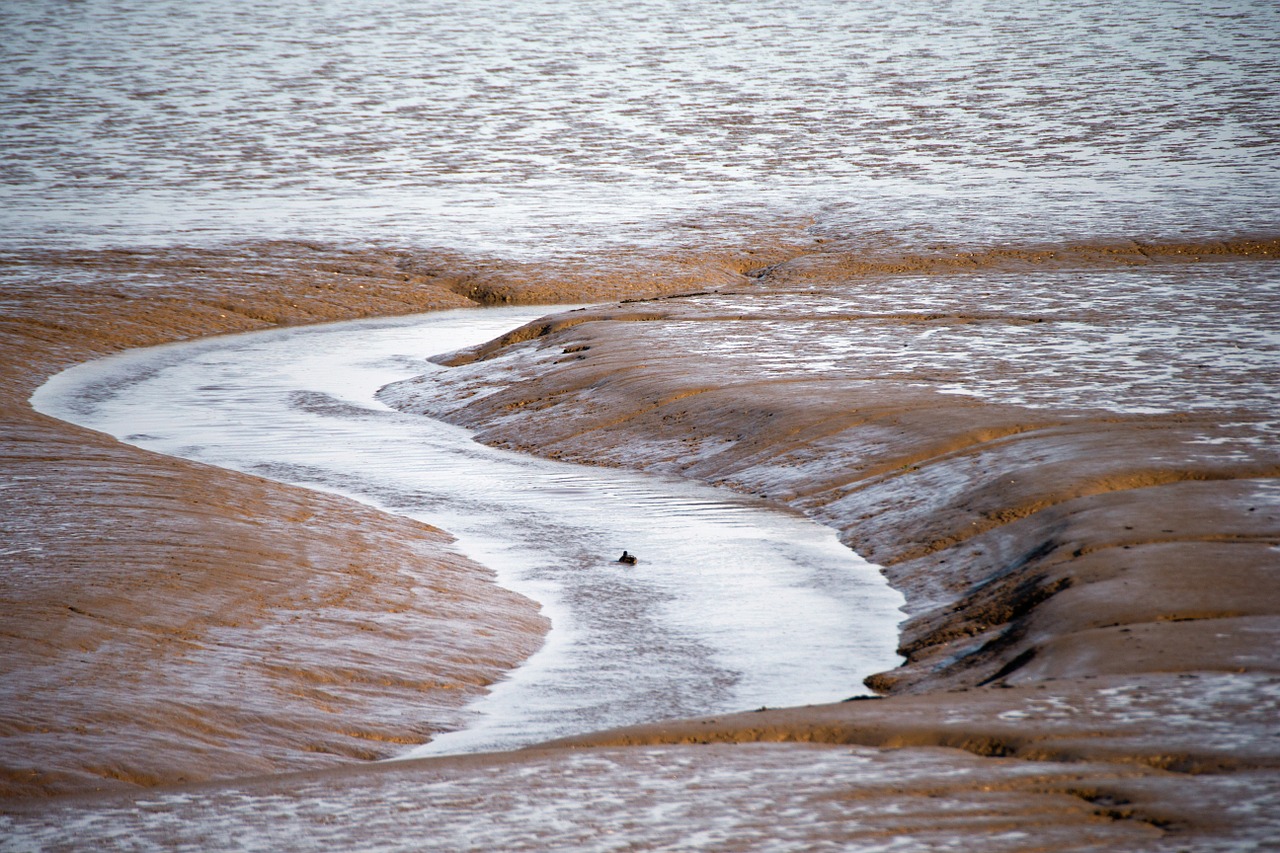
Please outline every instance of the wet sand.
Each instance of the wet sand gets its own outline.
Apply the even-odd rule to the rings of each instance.
[[[457,710],[539,647],[547,625],[534,603],[494,586],[491,572],[450,552],[448,534],[340,499],[150,453],[31,411],[27,398],[47,377],[71,365],[123,349],[274,326],[507,303],[568,301],[578,294],[601,300],[679,292],[697,282],[737,280],[733,266],[751,263],[745,252],[653,262],[650,270],[623,277],[584,263],[551,270],[452,255],[274,241],[228,248],[33,253],[3,258],[12,274],[0,316],[0,397],[3,401],[3,588],[0,592],[0,795],[23,796],[200,780],[388,757],[461,724]]]
[[[448,534],[340,499],[143,451],[32,412],[26,398],[47,376],[72,363],[129,347],[290,322],[457,306],[468,301],[438,288],[385,287],[378,276],[333,271],[333,255],[288,277],[268,274],[256,261],[272,251],[301,251],[277,246],[249,255],[223,257],[224,270],[208,270],[201,260],[123,254],[104,260],[121,268],[117,287],[44,284],[6,300],[3,338],[4,488],[3,684],[0,792],[10,796],[160,784],[387,757],[457,723],[456,710],[539,647],[546,625],[534,603],[494,586],[490,572],[451,553]],[[148,273],[171,282],[156,288],[129,282]]]
[[[754,319],[724,315],[709,297],[612,306],[542,322],[476,354],[493,359],[459,367],[455,420],[478,429],[484,441],[575,461],[672,471],[782,501],[830,524],[909,598],[901,645],[909,664],[870,682],[888,698],[644,727],[576,739],[556,751],[268,780],[257,788],[285,797],[362,785],[382,774],[497,772],[574,761],[583,747],[678,744],[643,752],[602,752],[602,762],[682,762],[704,742],[797,741],[966,752],[920,752],[939,763],[911,784],[889,774],[877,804],[925,796],[955,805],[999,787],[998,812],[1025,826],[1038,814],[1075,829],[1045,836],[1047,849],[1079,848],[1080,828],[1105,829],[1097,845],[1198,842],[1209,846],[1273,837],[1280,817],[1259,798],[1276,787],[1276,549],[1280,538],[1275,441],[1258,443],[1273,411],[1205,411],[1124,416],[1083,407],[1029,408],[930,390],[929,379],[758,379],[759,362],[715,363],[670,346],[669,329],[705,339]],[[279,245],[227,257],[172,262],[164,291],[122,285],[119,295],[61,285],[18,297],[6,307],[5,346],[6,523],[15,526],[5,585],[6,686],[4,759],[11,795],[92,790],[113,779],[150,785],[294,769],[386,754],[380,747],[440,721],[359,723],[434,680],[475,690],[536,647],[542,627],[533,608],[487,583],[483,568],[450,564],[443,537],[337,500],[150,455],[31,413],[24,400],[42,378],[71,363],[129,346],[258,326],[496,302],[646,298],[696,290],[853,295],[905,275],[1169,265],[1217,259],[1265,264],[1278,255],[1276,241],[1232,244],[1062,247],[871,258],[807,246],[650,265],[647,276],[572,270],[534,277],[525,290],[517,270],[446,276],[416,258]],[[194,646],[212,650],[205,674],[275,652],[238,627],[309,613],[292,582],[272,593],[263,579],[323,577],[344,601],[348,630],[362,608],[385,609],[385,578],[349,579],[343,570],[376,562],[448,564],[461,574],[422,610],[467,604],[429,643],[439,658],[426,664],[406,653],[384,665],[418,668],[372,690],[333,675],[331,649],[298,651],[311,664],[261,676],[298,694],[240,718],[195,696],[177,703],[198,719],[146,714],[154,694],[132,692],[117,667],[146,685],[177,684]],[[868,319],[883,329],[1036,321],[977,299],[982,317],[944,311]],[[1008,761],[975,764],[971,754],[1057,763],[1030,782],[999,782]],[[811,323],[811,312],[780,299],[767,324]],[[126,272],[165,267],[166,258],[133,255],[119,260]],[[946,832],[990,836],[995,823],[956,821]],[[286,626],[299,646],[322,619]],[[759,782],[743,781],[740,797],[769,801]],[[494,382],[506,387],[469,405],[467,394]],[[681,794],[637,793],[645,808]],[[979,768],[965,783],[943,783],[960,767]],[[741,770],[754,756],[711,753]],[[271,277],[242,285],[250,268]],[[533,785],[528,801],[555,795]]]

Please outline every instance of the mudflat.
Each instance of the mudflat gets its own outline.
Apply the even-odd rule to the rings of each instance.
[[[267,245],[234,257],[117,259],[128,271],[168,263],[175,285],[79,291],[72,285],[25,295],[5,312],[5,463],[14,485],[1,494],[14,543],[6,556],[4,745],[9,794],[87,792],[113,781],[147,785],[303,769],[384,755],[449,723],[451,711],[536,647],[544,627],[534,608],[447,552],[447,536],[348,503],[135,450],[29,411],[24,399],[45,375],[115,348],[276,324],[500,302],[638,299],[548,318],[455,359],[454,399],[429,409],[415,399],[411,381],[384,392],[384,400],[477,429],[486,443],[587,463],[675,472],[790,505],[832,526],[908,597],[900,669],[874,676],[868,685],[885,698],[663,723],[571,739],[536,752],[407,763],[235,783],[262,794],[316,804],[329,795],[447,778],[453,786],[500,772],[531,780],[524,803],[559,803],[551,779],[616,789],[639,809],[683,800],[682,786],[617,782],[620,773],[640,780],[696,764],[723,803],[739,798],[762,814],[777,800],[752,768],[815,763],[813,746],[737,752],[712,745],[762,741],[838,745],[876,766],[876,782],[861,787],[831,768],[831,787],[804,788],[787,812],[812,815],[809,840],[962,837],[1039,829],[1046,849],[1198,843],[1207,848],[1266,841],[1277,826],[1277,453],[1273,367],[1226,363],[1234,354],[1226,328],[1248,356],[1249,329],[1275,315],[1274,241],[1020,248],[865,258],[827,245],[656,263],[645,276],[594,268],[527,277],[517,269],[441,273],[448,260],[430,263],[407,254],[344,255],[316,247]],[[438,615],[439,634],[395,634],[353,651],[344,646],[361,615],[393,608]],[[395,586],[393,566],[443,579],[438,597],[419,601]],[[425,695],[433,709],[413,729],[378,717]],[[869,804],[879,823],[823,812],[830,796]],[[57,810],[13,802],[13,814],[54,821]],[[1207,269],[1240,287],[1200,287]],[[754,836],[741,823],[730,835],[745,850]],[[375,662],[371,650],[396,641],[398,651]],[[220,701],[230,688],[260,706]],[[422,801],[426,789],[407,786],[405,803]]]
[[[130,347],[289,323],[437,309],[475,303],[442,288],[397,280],[383,259],[310,251],[304,247],[279,244],[223,253],[108,253],[40,259],[52,280],[8,297],[3,314],[3,395],[4,535],[0,792],[16,796],[162,784],[383,758],[458,724],[457,710],[540,646],[546,623],[535,603],[495,586],[491,571],[457,556],[447,533],[330,496],[150,453],[34,412],[26,400],[48,375],[74,363]],[[117,270],[114,288],[58,282],[82,264]]]

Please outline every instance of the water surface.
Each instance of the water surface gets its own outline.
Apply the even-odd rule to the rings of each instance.
[[[0,247],[192,244],[282,237],[449,247],[510,257],[537,257],[624,245],[710,244],[772,226],[799,227],[882,246],[1236,233],[1276,229],[1280,193],[1280,6],[1269,0],[1095,0],[1019,3],[810,0],[716,4],[639,0],[610,4],[578,0],[358,0],[337,6],[293,0],[238,2],[17,0],[0,13]]]

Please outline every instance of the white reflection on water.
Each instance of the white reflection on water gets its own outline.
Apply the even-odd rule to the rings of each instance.
[[[543,602],[554,626],[545,649],[477,705],[476,725],[428,745],[426,753],[513,747],[575,732],[647,720],[753,707],[834,701],[862,692],[861,678],[894,665],[901,598],[884,584],[876,569],[839,544],[833,531],[791,514],[769,510],[749,500],[689,482],[539,460],[477,445],[461,428],[389,410],[373,398],[378,388],[392,381],[444,369],[425,361],[429,355],[485,340],[538,315],[531,309],[496,309],[265,332],[136,351],[84,365],[55,377],[32,398],[40,410],[155,450],[338,493],[437,525],[458,536],[460,550],[497,571],[503,584]],[[614,562],[625,547],[642,559],[634,569]]]
[[[24,0],[6,4],[0,25],[0,232],[5,245],[183,243],[285,236],[363,241],[373,238],[521,255],[643,241],[692,241],[797,217],[849,233],[952,242],[1175,233],[1207,234],[1275,228],[1280,124],[1280,9],[1272,0],[1094,0],[1018,3],[809,0],[718,4],[641,0],[610,4],[579,0],[362,0],[335,7],[298,0],[238,2]]]

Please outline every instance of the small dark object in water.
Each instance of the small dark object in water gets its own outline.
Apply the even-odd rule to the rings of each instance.
[[[638,562],[635,556],[624,550],[622,555],[617,562],[630,565],[634,565]]]

